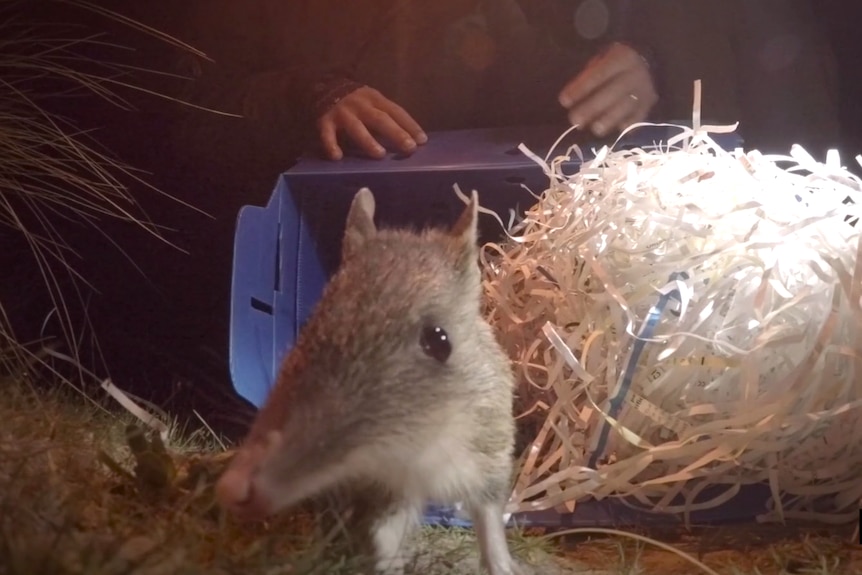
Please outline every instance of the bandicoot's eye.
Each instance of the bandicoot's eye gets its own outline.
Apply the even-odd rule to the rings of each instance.
[[[420,337],[420,344],[424,352],[429,356],[441,363],[445,363],[451,353],[451,343],[448,334],[440,326],[425,326],[422,330]]]

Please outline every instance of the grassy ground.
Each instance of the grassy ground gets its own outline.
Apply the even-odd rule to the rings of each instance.
[[[0,575],[229,574],[338,574],[355,572],[360,563],[340,539],[319,530],[309,511],[300,511],[265,524],[239,524],[222,514],[214,505],[210,486],[230,454],[213,436],[198,432],[184,435],[176,425],[164,444],[151,436],[141,434],[129,415],[121,415],[110,403],[89,401],[61,386],[51,392],[40,392],[16,378],[0,381]],[[755,526],[710,529],[697,532],[642,533],[662,540],[675,552],[624,536],[564,536],[511,532],[511,545],[527,573],[564,575],[569,573],[682,575],[708,572],[690,561],[699,559],[716,573],[739,575],[862,573],[862,546],[850,544],[851,529],[832,531],[823,528]],[[477,573],[474,543],[469,531],[425,528],[417,540],[412,572],[432,575]]]

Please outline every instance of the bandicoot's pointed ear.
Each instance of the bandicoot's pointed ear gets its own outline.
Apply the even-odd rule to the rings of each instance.
[[[470,199],[461,215],[452,228],[450,232],[457,245],[459,265],[475,265],[478,252],[478,193],[473,189]]]
[[[353,251],[359,250],[367,240],[375,236],[377,232],[374,222],[375,202],[372,192],[367,188],[363,188],[358,191],[353,200],[347,217],[342,249],[343,257]]]

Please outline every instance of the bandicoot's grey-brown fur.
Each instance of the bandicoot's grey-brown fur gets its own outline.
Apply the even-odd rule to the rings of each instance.
[[[217,485],[218,500],[232,511],[248,517],[265,517],[333,488],[363,486],[362,493],[374,493],[369,535],[378,572],[399,573],[404,569],[403,540],[419,520],[426,503],[463,503],[469,510],[476,531],[483,565],[491,575],[511,575],[516,571],[505,540],[503,513],[510,489],[515,429],[512,408],[514,383],[508,359],[481,315],[477,236],[478,199],[476,193],[451,231],[377,230],[373,220],[375,205],[371,192],[364,188],[355,196],[347,220],[341,264],[281,368],[275,386],[244,443]]]

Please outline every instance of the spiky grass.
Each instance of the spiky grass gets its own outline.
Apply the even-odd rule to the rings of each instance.
[[[129,192],[130,185],[154,193],[168,195],[148,183],[142,175],[101,148],[91,134],[81,131],[71,120],[51,111],[50,102],[82,95],[98,98],[121,109],[133,108],[122,92],[132,90],[166,98],[135,81],[136,74],[165,72],[135,68],[116,61],[97,60],[86,54],[90,48],[122,52],[122,46],[109,44],[101,35],[90,34],[80,27],[54,23],[33,16],[32,3],[15,0],[0,0],[0,229],[0,236],[12,234],[23,240],[26,251],[32,257],[51,302],[50,320],[58,324],[63,343],[77,359],[84,326],[75,324],[70,304],[84,306],[92,287],[77,270],[75,259],[80,257],[64,239],[60,225],[85,226],[102,235],[106,242],[123,251],[100,226],[107,219],[120,220],[136,226],[156,240],[170,243],[162,228],[150,220]],[[42,10],[56,3],[100,15],[206,59],[205,55],[180,41],[86,0],[47,0],[39,3]],[[16,340],[4,303],[0,300],[0,366],[7,374],[27,364],[34,358]]]

